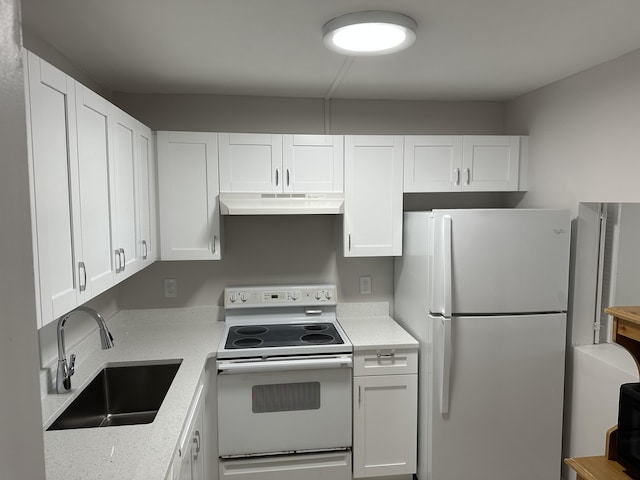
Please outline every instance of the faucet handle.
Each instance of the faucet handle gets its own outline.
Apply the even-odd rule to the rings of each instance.
[[[75,372],[75,364],[76,356],[75,354],[71,354],[69,360],[69,362],[67,376],[69,379]]]

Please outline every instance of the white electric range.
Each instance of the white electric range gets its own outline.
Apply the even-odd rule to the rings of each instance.
[[[333,285],[287,285],[272,286],[233,287],[225,289],[225,328],[217,351],[218,435],[220,462],[220,477],[238,480],[334,479],[351,480],[352,412],[352,345],[336,318],[337,288]]]

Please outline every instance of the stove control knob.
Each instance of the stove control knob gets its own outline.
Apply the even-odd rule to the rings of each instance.
[[[293,291],[291,294],[291,299],[294,301],[296,301],[300,299],[300,292],[298,291]]]
[[[332,294],[331,290],[326,290],[324,295],[327,300],[331,300],[332,296]]]
[[[235,303],[238,299],[238,297],[236,293],[231,293],[229,296],[229,300],[231,303]]]
[[[241,292],[240,295],[240,299],[243,303],[247,301],[248,300],[248,296],[247,292]]]
[[[317,300],[321,300],[322,298],[322,290],[317,290],[315,294],[315,299]]]

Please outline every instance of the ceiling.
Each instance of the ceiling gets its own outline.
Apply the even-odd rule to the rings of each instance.
[[[72,61],[74,65],[109,91],[137,93],[194,93],[325,98],[448,100],[507,100],[603,62],[640,48],[640,2],[636,0],[46,0],[22,0],[23,29],[48,43]],[[327,50],[322,44],[321,27],[332,17],[359,10],[393,10],[410,16],[418,23],[417,40],[409,49],[392,55],[373,57],[347,57]]]

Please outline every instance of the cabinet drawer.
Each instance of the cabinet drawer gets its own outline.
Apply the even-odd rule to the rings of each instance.
[[[370,350],[354,353],[354,376],[375,375],[410,374],[417,373],[418,349],[413,349],[380,348],[375,350]]]

